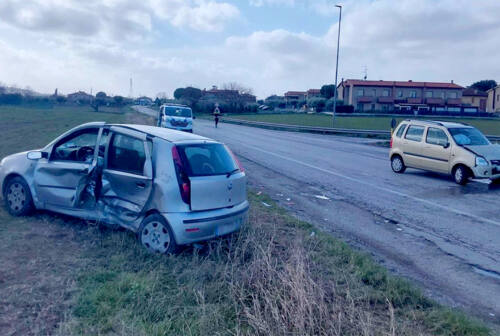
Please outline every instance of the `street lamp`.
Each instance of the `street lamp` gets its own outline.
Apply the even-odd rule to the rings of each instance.
[[[337,100],[337,91],[338,71],[339,52],[340,36],[341,26],[342,10],[342,6],[340,5],[335,5],[335,7],[338,7],[340,11],[339,12],[339,24],[338,31],[337,52],[336,61],[335,82],[334,94],[333,113],[333,121],[332,119],[333,127],[335,124],[335,119]]]

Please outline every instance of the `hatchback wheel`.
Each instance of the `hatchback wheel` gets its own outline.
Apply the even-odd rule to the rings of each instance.
[[[141,244],[151,252],[164,254],[175,253],[177,249],[177,245],[169,225],[161,215],[156,214],[147,217],[143,222],[138,233]]]
[[[396,173],[404,173],[404,172],[406,169],[406,167],[404,163],[402,158],[398,155],[394,155],[391,160],[391,164],[392,170]]]
[[[34,208],[32,197],[29,187],[22,177],[15,177],[7,181],[4,195],[5,203],[10,214],[16,216],[21,216],[28,215]]]
[[[459,166],[454,169],[453,176],[456,183],[460,185],[464,185],[467,184],[470,175],[466,167],[462,166]]]

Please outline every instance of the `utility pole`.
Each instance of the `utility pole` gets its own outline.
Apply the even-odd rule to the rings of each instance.
[[[339,52],[340,40],[341,26],[342,10],[342,6],[340,5],[335,5],[335,7],[339,8],[339,24],[338,31],[337,50],[336,63],[335,80],[334,99],[333,110],[333,114],[332,125],[334,128],[335,124],[335,118],[337,103],[337,90],[338,72]]]

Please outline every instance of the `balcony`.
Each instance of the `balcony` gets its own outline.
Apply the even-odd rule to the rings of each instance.
[[[407,100],[408,104],[422,104],[422,99],[420,98],[408,98]]]
[[[442,98],[426,98],[426,103],[429,105],[439,106],[443,106],[444,104],[444,99]]]
[[[390,97],[379,97],[378,99],[378,103],[383,104],[393,104],[394,102],[394,98]]]
[[[452,106],[461,106],[462,102],[460,98],[448,98],[447,101],[447,105]]]
[[[373,97],[367,96],[360,96],[362,97],[358,97],[357,102],[360,103],[372,103],[373,99]]]

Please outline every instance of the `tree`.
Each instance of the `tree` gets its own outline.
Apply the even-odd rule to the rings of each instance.
[[[107,96],[105,92],[104,92],[101,91],[96,94],[96,97],[93,103],[91,103],[91,107],[97,112],[99,111],[99,107],[105,104]]]
[[[321,112],[324,110],[326,103],[326,99],[322,98],[315,97],[315,98],[308,99],[307,104],[310,107],[314,108],[315,112]]]
[[[199,100],[202,96],[202,92],[200,89],[192,87],[187,87],[185,88],[179,88],[174,91],[174,95],[175,99],[185,101],[191,107],[193,107]]]
[[[123,105],[124,99],[124,97],[120,96],[115,96],[113,97],[114,103],[118,106],[119,106]]]
[[[497,86],[498,85],[496,81],[494,80],[481,80],[472,84],[470,87],[478,90],[486,92],[487,91]]]
[[[334,97],[335,93],[335,85],[331,84],[332,85],[323,85],[320,91],[323,98],[328,99]]]
[[[254,93],[253,92],[252,88],[247,87],[236,82],[227,82],[229,83],[224,83],[222,87],[223,87],[224,90],[231,90],[238,91],[239,94],[248,94],[252,95]]]

